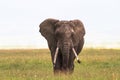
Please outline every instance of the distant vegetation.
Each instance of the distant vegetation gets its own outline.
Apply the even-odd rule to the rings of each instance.
[[[52,66],[50,54],[49,50],[45,49],[40,49],[42,50],[35,49],[37,50],[0,50],[0,80],[120,80],[120,50],[108,49],[84,49],[80,55],[79,56],[82,62],[83,63],[79,64],[75,61],[75,69],[73,74],[71,75],[65,75],[61,74],[56,76],[54,76]]]

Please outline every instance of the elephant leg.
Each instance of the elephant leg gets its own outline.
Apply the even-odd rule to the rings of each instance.
[[[69,56],[69,67],[68,65],[69,69],[69,73],[73,73],[74,69],[74,64],[75,56],[71,50],[71,52]]]
[[[53,47],[49,45],[48,45],[51,53],[51,57],[53,66],[53,70],[55,74],[59,72],[60,72],[60,63],[59,56],[60,58],[59,54],[61,53],[58,53],[55,66],[54,65],[54,59],[56,48],[57,47]]]
[[[52,64],[54,60],[55,51],[55,48],[53,47],[49,47],[51,54]]]
[[[69,71],[71,74],[74,70],[74,64],[75,56],[72,50],[69,57]],[[77,54],[78,55],[81,51],[83,47],[84,41],[84,39],[83,39],[81,40],[80,40],[79,44],[76,46],[74,48]]]
[[[57,74],[55,73],[60,73],[61,72],[62,60],[61,61],[62,55],[60,51],[59,51],[56,61],[56,63],[53,69],[54,69],[54,73]]]

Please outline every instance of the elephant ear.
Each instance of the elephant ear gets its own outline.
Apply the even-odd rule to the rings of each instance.
[[[60,20],[52,19],[48,19],[44,20],[39,26],[40,28],[39,32],[40,32],[42,36],[44,36],[48,43],[49,48],[55,46],[55,41],[56,43],[54,35],[55,28],[55,24]]]
[[[69,21],[73,24],[74,33],[73,34],[73,39],[74,45],[79,43],[79,41],[83,39],[85,34],[85,31],[83,23],[79,20],[71,20],[73,21]]]

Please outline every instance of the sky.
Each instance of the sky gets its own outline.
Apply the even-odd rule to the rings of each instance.
[[[85,43],[84,47],[93,48],[120,48],[120,0],[1,0],[0,3],[0,49],[6,49],[31,48],[48,48],[47,43],[47,42],[44,37],[43,38],[39,32],[39,24],[43,21],[48,18],[52,18],[62,20],[69,20],[80,19],[83,23],[85,27],[86,32],[85,39]]]

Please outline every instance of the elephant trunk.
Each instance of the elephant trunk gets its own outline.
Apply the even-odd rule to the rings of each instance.
[[[66,72],[70,69],[68,69],[69,62],[69,58],[71,51],[70,53],[71,49],[76,58],[79,64],[80,62],[80,61],[76,52],[76,51],[72,45],[71,47],[72,44],[68,42],[64,42],[64,43],[61,47],[59,42],[58,44],[57,42],[57,47],[55,53],[53,63],[55,68],[56,61],[58,54],[60,48],[62,55],[61,61],[62,60],[61,64],[62,62],[61,66],[63,71]]]
[[[68,69],[69,58],[70,48],[70,44],[67,42],[65,42],[63,46],[62,53],[62,69],[63,71],[67,71]]]

